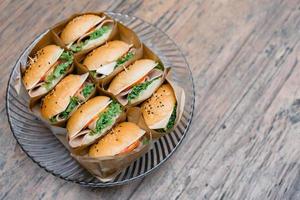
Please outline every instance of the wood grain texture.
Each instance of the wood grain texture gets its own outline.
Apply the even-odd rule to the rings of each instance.
[[[21,1],[1,0],[0,5],[0,41],[2,45],[0,49],[1,72],[0,107],[0,146],[0,199],[174,199],[300,199],[300,42],[300,0],[203,0],[195,1],[191,0],[145,1],[138,0],[122,1],[99,1],[95,0],[85,1],[35,1],[31,0]],[[5,112],[5,89],[9,74],[17,58],[36,36],[47,28],[75,12],[112,10],[138,16],[162,29],[177,43],[184,53],[189,63],[194,76],[196,92],[196,106],[191,128],[181,146],[169,160],[150,176],[130,184],[113,188],[99,189],[84,188],[57,178],[41,169],[28,158],[20,149],[10,131]]]

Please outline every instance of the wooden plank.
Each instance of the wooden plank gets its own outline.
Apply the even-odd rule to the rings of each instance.
[[[0,83],[4,86],[7,82],[9,73],[18,56],[33,39],[47,27],[54,24],[75,12],[107,9],[139,16],[164,31],[180,46],[188,60],[194,76],[196,91],[196,106],[192,126],[182,145],[170,160],[145,179],[124,186],[102,189],[83,188],[78,185],[66,182],[43,171],[22,152],[11,134],[7,123],[0,123],[0,144],[2,148],[0,152],[0,199],[85,199],[89,198],[110,199],[300,199],[300,148],[299,81],[300,72],[299,57],[300,21],[299,0],[268,0],[258,1],[248,0],[244,1],[234,0],[212,1],[208,0],[196,1],[189,0],[147,1],[136,0],[122,1],[71,1],[27,1],[1,1],[0,6],[0,41],[3,45],[0,49],[0,60],[2,64]],[[7,121],[5,113],[5,86],[0,91],[0,120]]]

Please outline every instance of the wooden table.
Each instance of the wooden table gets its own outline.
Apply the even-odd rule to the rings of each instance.
[[[62,3],[58,0],[47,1],[25,0],[1,0],[0,5],[0,39],[1,43],[0,54],[1,67],[0,112],[0,147],[0,199],[175,199],[300,199],[300,50],[300,1],[292,0],[209,0],[127,1],[98,1],[94,0],[84,1],[66,1]],[[46,172],[35,164],[23,153],[13,137],[8,125],[5,108],[5,90],[9,74],[17,58],[36,36],[50,26],[76,12],[112,10],[138,16],[162,29],[180,46],[188,61],[194,76],[196,92],[196,106],[191,128],[181,146],[171,159],[148,177],[127,185],[104,189],[85,188],[62,180]]]

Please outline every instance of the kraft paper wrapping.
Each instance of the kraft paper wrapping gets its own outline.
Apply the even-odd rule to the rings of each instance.
[[[41,99],[44,95],[34,99],[30,98],[26,90],[20,76],[15,83],[15,88],[20,98],[26,102],[29,102],[28,107],[33,113],[38,118],[44,123],[65,147],[69,150],[71,154],[83,167],[100,180],[104,182],[112,180],[124,169],[137,159],[147,152],[151,148],[152,138],[158,138],[164,134],[149,129],[143,122],[142,116],[138,107],[130,107],[138,104],[139,102],[124,108],[124,109],[128,109],[126,113],[124,112],[118,120],[118,123],[125,120],[125,114],[127,114],[127,121],[131,121],[137,123],[142,129],[146,130],[146,134],[142,137],[147,137],[149,143],[145,144],[131,152],[126,154],[109,157],[96,158],[92,158],[87,155],[88,148],[73,149],[69,147],[66,128],[62,124],[62,127],[52,125],[41,116],[40,109]],[[152,59],[161,64],[162,63],[158,56],[153,53],[149,48],[142,44],[134,32],[118,22],[114,21],[114,27],[112,33],[107,41],[118,39],[131,44],[137,49],[137,53],[133,61],[142,58]],[[48,31],[32,49],[29,55],[31,57],[40,49],[50,44],[55,44],[65,49],[68,49],[59,37],[60,34],[65,25],[74,17],[88,13],[78,13],[71,16],[70,18],[59,23]],[[173,82],[170,76],[168,67],[164,66],[165,71],[164,79],[161,84],[165,81],[169,82],[172,86],[175,92],[178,107],[175,127],[178,123],[182,115],[184,103],[184,91]],[[93,79],[93,81],[96,85],[98,90],[96,95],[105,95],[115,99],[114,95],[109,93],[105,90],[109,83],[115,75],[124,69],[123,67],[114,71],[113,74],[100,81]],[[68,73],[84,74],[87,70],[80,62],[88,52],[93,50],[91,48],[90,50],[77,53],[74,54],[74,60],[71,69]],[[20,75],[23,75],[27,65],[27,59],[23,58],[19,67]],[[106,16],[108,20],[112,18],[101,12],[96,13],[89,13],[102,16]],[[126,62],[126,66],[130,64]],[[76,69],[74,73],[74,68]]]
[[[120,155],[103,157],[93,158],[92,158],[87,155],[87,151],[84,151],[80,153],[72,153],[71,155],[83,166],[92,174],[100,180],[104,182],[107,182],[113,180],[119,173],[144,154],[150,150],[151,146],[152,138],[150,133],[148,132],[147,131],[143,137],[146,137],[149,142],[136,149],[129,153]]]
[[[166,76],[165,81],[170,84],[173,89],[175,96],[177,104],[176,117],[175,124],[172,129],[171,129],[166,132],[161,133],[151,129],[147,126],[142,115],[141,108],[139,107],[131,107],[127,109],[127,115],[128,121],[133,122],[137,124],[143,129],[148,131],[152,133],[152,135],[153,139],[157,139],[168,133],[172,132],[174,129],[178,124],[179,123],[182,116],[184,110],[185,100],[185,93],[183,89],[176,84],[173,80],[172,75],[172,71],[170,70]]]

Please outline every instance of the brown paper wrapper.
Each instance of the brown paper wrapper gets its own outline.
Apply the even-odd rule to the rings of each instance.
[[[143,137],[148,137],[146,138],[150,141],[149,142],[148,144],[144,144],[140,147],[127,154],[121,155],[112,156],[95,158],[89,157],[87,153],[87,150],[80,153],[72,153],[71,155],[84,167],[92,174],[101,181],[106,182],[110,181],[116,177],[119,173],[144,154],[150,150],[151,146],[152,138],[150,133],[148,132],[147,131]]]
[[[133,122],[137,124],[143,129],[148,131],[152,133],[152,135],[153,139],[157,139],[168,133],[172,132],[174,129],[178,124],[179,123],[182,116],[184,110],[185,100],[185,93],[183,89],[176,84],[173,80],[172,75],[172,71],[170,70],[166,76],[165,81],[170,84],[173,89],[176,99],[177,104],[176,117],[175,123],[173,128],[167,131],[162,133],[151,129],[147,126],[144,119],[142,115],[141,108],[139,107],[131,107],[127,109],[127,117],[128,121]]]
[[[126,27],[120,23],[116,22],[118,33],[115,34],[113,38],[111,38],[111,41],[116,40],[120,40],[126,42],[127,44],[131,44],[136,51],[134,57],[124,64],[116,69],[109,75],[103,78],[99,79],[97,79],[92,76],[90,76],[97,85],[102,83],[103,82],[107,82],[111,80],[115,75],[122,71],[126,67],[142,57],[143,53],[143,46],[136,34],[131,30]],[[76,54],[74,62],[76,67],[77,71],[78,74],[89,72],[89,71],[82,63],[87,54],[91,52],[87,52],[87,53]]]
[[[72,151],[73,150],[69,147],[66,135],[67,135],[67,133],[66,128],[62,127],[55,126],[51,125],[48,121],[43,118],[40,111],[40,104],[36,104],[32,109],[33,114],[46,125],[60,142],[70,151]]]
[[[58,44],[66,49],[68,49],[66,45],[64,44],[60,38],[60,35],[62,31],[69,21],[70,21],[76,17],[86,14],[92,14],[97,15],[101,17],[105,17],[105,19],[109,19],[114,21],[113,24],[113,29],[107,41],[109,41],[113,38],[115,37],[115,36],[118,32],[118,27],[116,21],[109,16],[102,12],[89,12],[85,13],[77,13],[73,15],[67,19],[57,24],[52,28],[51,27],[50,32],[52,32],[54,36],[55,40]],[[98,47],[94,47],[94,48],[81,51],[75,54],[78,54],[76,55],[85,54],[95,48],[97,48]],[[98,46],[100,46],[99,44]]]
[[[127,154],[110,157],[96,158],[91,158],[86,154],[89,147],[77,149],[72,149],[69,147],[66,128],[51,125],[47,120],[43,119],[40,112],[40,100],[42,96],[34,99],[30,98],[26,90],[20,77],[15,84],[15,88],[20,98],[26,102],[29,102],[29,107],[36,117],[38,117],[51,131],[66,148],[70,151],[72,156],[85,168],[92,174],[100,180],[105,182],[111,180],[117,176],[120,172],[145,153],[151,148],[152,137],[159,138],[162,134],[149,129],[143,122],[141,113],[133,113],[132,111],[140,109],[137,107],[128,108],[131,112],[127,112],[128,121],[136,122],[139,126],[147,131],[146,136],[149,140],[149,143]],[[118,39],[134,45],[134,46],[138,51],[134,60],[145,58],[151,59],[162,64],[161,60],[146,46],[142,44],[134,32],[121,24],[115,21],[115,25],[108,41]],[[80,15],[89,13],[73,14],[69,19],[63,21],[49,30],[33,48],[28,56],[33,56],[38,50],[50,44],[55,44],[67,50],[67,48],[60,39],[59,35],[67,22]],[[173,84],[172,80],[169,76],[169,72],[165,81],[169,82],[172,86],[175,92],[178,106],[177,112],[176,126],[182,115],[184,103],[184,93],[182,89]],[[105,78],[101,81],[94,80],[92,81],[98,83],[96,86],[98,90],[97,95],[106,95],[116,100],[116,98],[105,90],[108,85],[114,76],[125,68],[120,68],[111,75]],[[89,51],[84,51],[74,54],[74,63],[71,69],[75,68],[77,74],[81,74],[87,71],[87,69],[79,63]],[[20,72],[22,76],[26,67],[27,59],[23,59],[19,68]],[[99,13],[90,13],[102,16],[106,16],[108,20],[112,18],[101,12]],[[118,122],[125,121],[124,114],[122,118]],[[164,66],[166,70],[168,68]],[[167,73],[168,70],[164,71]]]

